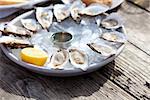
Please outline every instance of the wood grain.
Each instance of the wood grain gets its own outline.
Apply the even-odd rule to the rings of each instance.
[[[101,74],[102,72],[104,76],[110,76],[111,73],[111,77],[106,77],[108,78],[123,89],[133,96],[137,99],[145,100],[149,100],[150,98],[150,89],[146,83],[150,83],[150,64],[150,56],[149,56],[129,43],[128,43],[124,51],[115,61],[115,66],[112,70],[112,65],[108,65],[100,71]]]
[[[7,100],[18,100],[23,100],[27,99],[40,100],[79,100],[81,99],[86,100],[134,100],[134,98],[120,88],[119,87],[97,72],[87,75],[75,77],[67,78],[46,77],[27,71],[26,70],[21,68],[17,65],[7,59],[0,50],[0,60],[1,58],[0,65],[0,97],[6,98],[4,99]]]
[[[127,33],[128,40],[135,45],[145,52],[150,55],[150,44],[149,46],[150,40],[150,33],[149,35],[150,29],[150,13],[147,12],[130,3],[127,3],[125,2],[122,7],[119,11],[118,13],[123,16],[123,17],[125,21],[125,26]]]
[[[150,0],[126,0],[129,1],[135,4],[148,12],[150,12]]]

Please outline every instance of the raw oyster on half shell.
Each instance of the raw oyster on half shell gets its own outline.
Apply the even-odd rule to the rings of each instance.
[[[122,26],[123,24],[123,19],[121,18],[122,17],[117,14],[117,13],[113,13],[109,15],[104,19],[103,19],[101,23],[102,27],[109,29],[116,29]]]
[[[53,22],[53,13],[51,8],[47,7],[43,8],[44,7],[37,7],[36,10],[36,17],[38,21],[44,29],[48,29],[51,25]]]
[[[36,32],[39,30],[41,30],[41,25],[37,23],[38,22],[34,19],[21,19],[21,22],[23,26],[27,29],[31,31]]]
[[[116,54],[116,49],[115,49],[112,47],[102,43],[89,43],[91,44],[87,44],[92,50],[102,55],[102,56],[109,57]]]
[[[32,36],[33,34],[34,33],[22,27],[17,26],[13,25],[6,25],[3,31],[3,34],[6,35],[10,35],[11,34],[17,36]]]
[[[54,5],[54,14],[58,22],[60,22],[70,16],[70,6],[62,4],[58,4]]]
[[[113,42],[125,43],[126,42],[126,38],[124,34],[116,31],[112,32],[108,32],[104,33],[99,37],[101,38],[108,41]]]
[[[78,0],[77,0],[73,2],[70,8],[71,15],[74,20],[76,20],[81,17],[80,15],[80,11],[83,10],[86,6],[82,1]]]
[[[58,50],[57,52],[52,55],[49,66],[54,69],[63,69],[64,68],[64,64],[65,65],[68,63],[69,59],[69,55],[67,51],[65,50]]]
[[[0,37],[0,44],[3,44],[9,47],[14,48],[22,48],[29,47],[33,47],[33,45],[31,45],[31,43],[29,41],[15,38],[13,37],[7,36],[4,36]]]
[[[58,22],[60,22],[70,16],[70,6],[62,4],[58,4],[54,5],[54,14]]]
[[[82,69],[84,71],[86,71],[88,66],[88,57],[83,51],[75,49],[69,49],[69,53],[70,59],[71,64],[75,66],[74,67]]]
[[[64,4],[70,4],[73,3],[74,1],[77,1],[77,0],[61,0]],[[79,0],[78,0],[79,1]]]

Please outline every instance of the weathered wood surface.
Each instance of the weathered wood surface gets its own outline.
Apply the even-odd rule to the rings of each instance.
[[[135,4],[143,9],[147,10],[146,11],[150,12],[150,0],[129,0],[127,1],[131,1],[130,2]]]
[[[101,73],[112,81],[120,87],[126,91],[137,99],[146,100],[150,100],[150,86],[149,88],[150,82],[150,56],[149,56],[142,51],[138,49],[134,46],[132,44],[128,43],[123,53],[115,60],[115,65],[113,69],[111,66],[114,66],[110,64],[110,65],[105,66],[100,72]],[[111,73],[111,77],[110,75]]]
[[[88,75],[75,77],[67,78],[43,77],[45,76],[38,75],[22,69],[18,66],[12,62],[8,61],[8,59],[4,56],[0,56],[1,61],[0,66],[0,97],[6,98],[4,99],[7,100],[14,100],[29,99],[29,98],[37,100],[69,100],[71,99],[76,100],[80,99],[95,100],[117,100],[135,100],[135,98],[134,98],[124,91],[119,87],[110,81],[105,77],[97,72]],[[1,54],[4,54],[1,52],[0,50]]]
[[[129,40],[129,42],[133,43],[135,45],[141,49],[145,52],[150,55],[150,44],[149,46],[150,40],[150,33],[149,35],[150,29],[150,13],[149,13],[130,3],[125,3],[121,6],[123,7],[119,10],[119,13],[124,17],[125,23],[125,27],[127,32],[127,36]]]
[[[146,11],[143,10],[138,7],[124,3],[122,8],[119,11],[120,14],[124,16],[125,22],[125,27],[127,31],[127,35],[129,40],[123,53],[113,62],[96,72],[86,75],[68,78],[45,77],[31,72],[24,69],[7,59],[4,55],[0,49],[0,100],[134,100],[138,99],[143,100],[150,100],[150,44],[149,46],[150,40],[150,14]],[[0,22],[8,21],[12,18],[8,17],[7,19],[1,19]],[[131,9],[127,9],[128,6]]]

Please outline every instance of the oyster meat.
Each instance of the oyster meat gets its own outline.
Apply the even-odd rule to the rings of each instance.
[[[99,37],[101,38],[108,41],[113,42],[125,43],[126,42],[126,38],[124,34],[116,31],[112,32],[108,32],[104,33]]]
[[[77,68],[79,68],[83,70],[84,71],[86,71],[88,66],[88,56],[82,51],[75,49],[70,49],[69,52],[70,60],[71,64],[75,66]]]
[[[37,23],[38,22],[34,19],[21,19],[21,22],[24,27],[29,30],[35,32],[39,30],[41,30],[41,25]]]
[[[52,55],[49,66],[54,69],[63,69],[65,64],[67,64],[67,63],[69,60],[69,55],[67,51],[65,50],[58,50],[57,52]]]
[[[70,6],[62,4],[58,4],[54,5],[54,14],[58,22],[60,22],[70,16]]]
[[[109,8],[109,7],[105,5],[94,3],[88,6],[84,9],[80,11],[80,14],[84,15],[95,16],[105,12],[110,9]]]
[[[32,36],[33,34],[34,33],[22,27],[17,26],[13,25],[8,25],[4,28],[3,33],[5,35],[10,35],[10,34],[18,36]]]
[[[25,40],[18,39],[13,37],[7,36],[3,36],[1,37],[0,38],[0,44],[3,44],[9,47],[14,48],[22,48],[29,47],[33,47],[33,46],[29,41]]]
[[[97,44],[95,43],[89,43],[91,44],[87,44],[92,50],[96,52],[101,54],[102,56],[109,57],[116,54],[116,50],[112,47],[104,44],[102,43]]]
[[[102,27],[109,29],[115,29],[121,27],[123,24],[123,19],[121,18],[122,17],[117,14],[117,13],[113,13],[109,15],[104,19],[103,19],[101,23]]]
[[[86,6],[82,1],[78,0],[77,0],[73,2],[70,8],[71,15],[74,20],[78,20],[76,19],[80,18],[80,14],[79,16],[80,11],[86,7]]]
[[[44,7],[37,7],[36,10],[36,17],[38,21],[44,29],[48,29],[51,25],[53,21],[53,16],[52,9],[48,7],[42,8]]]
[[[102,23],[101,23],[103,27],[113,27],[118,25],[118,22],[117,21],[113,19],[108,19],[110,20],[102,21]]]

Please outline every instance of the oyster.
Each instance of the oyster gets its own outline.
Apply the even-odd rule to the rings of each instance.
[[[28,42],[30,41],[18,39],[13,37],[7,36],[3,36],[1,37],[0,38],[0,44],[3,44],[9,47],[14,48],[23,48],[28,47],[32,47],[34,46],[30,44],[32,43]]]
[[[47,7],[43,8],[44,7],[37,7],[36,10],[36,17],[38,21],[44,29],[48,29],[51,25],[53,21],[53,14],[51,8]]]
[[[30,31],[22,27],[17,26],[13,25],[9,25],[5,26],[5,27],[3,31],[3,34],[6,35],[10,35],[10,34],[18,36],[29,36],[33,35],[33,32]]]
[[[70,60],[72,65],[73,65],[77,68],[79,68],[83,70],[84,71],[86,71],[88,66],[88,56],[82,51],[75,49],[70,49],[69,52]]]
[[[113,48],[113,47],[106,45],[102,43],[96,44],[98,43],[89,43],[91,44],[87,44],[92,50],[96,52],[101,54],[102,56],[109,57],[116,54],[116,49]]]
[[[61,4],[57,4],[55,5],[54,6],[54,14],[58,22],[60,22],[70,16],[70,7],[67,5]]]
[[[79,16],[80,11],[86,7],[86,5],[81,1],[78,0],[74,1],[70,8],[71,15],[74,20],[78,20],[76,19],[80,18],[80,14]]]
[[[41,30],[41,25],[38,24],[35,19],[21,19],[21,22],[23,26],[27,29],[32,31],[35,32],[39,30]]]
[[[67,64],[67,63],[69,60],[69,55],[67,51],[63,50],[58,50],[57,52],[52,55],[51,60],[49,65],[51,68],[58,69],[63,69],[65,64]]]
[[[74,2],[74,1],[78,1],[76,0],[60,0],[65,4],[70,4]]]
[[[104,33],[100,36],[100,38],[104,38],[103,39],[108,41],[113,42],[125,43],[126,42],[126,38],[124,34],[116,31],[112,32],[108,32]]]
[[[117,13],[113,13],[109,15],[104,19],[102,20],[101,25],[106,28],[109,29],[115,29],[121,27],[123,24],[123,19],[121,18],[122,17],[117,14]]]
[[[98,15],[107,11],[108,9],[109,11],[109,7],[105,5],[94,3],[88,6],[84,9],[80,11],[80,14],[84,15],[88,15],[93,16]]]

